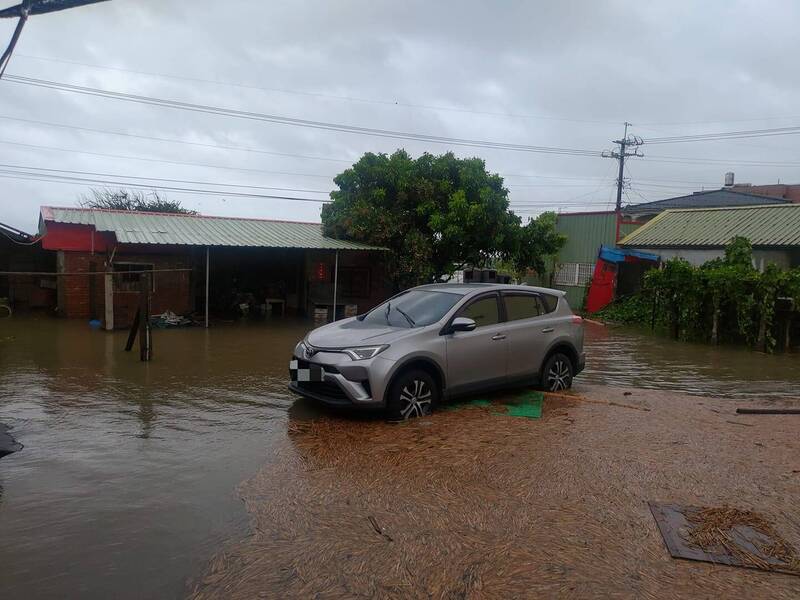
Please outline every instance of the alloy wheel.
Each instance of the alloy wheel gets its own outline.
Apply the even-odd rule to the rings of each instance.
[[[570,382],[571,373],[569,365],[563,359],[556,359],[548,371],[547,378],[547,386],[550,391],[556,391],[568,389]]]
[[[403,419],[408,419],[414,416],[423,416],[431,413],[431,407],[433,396],[429,387],[425,381],[419,379],[415,379],[402,389],[400,396],[401,405],[400,409],[400,413]]]

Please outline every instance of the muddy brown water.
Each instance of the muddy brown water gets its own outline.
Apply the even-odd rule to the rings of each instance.
[[[181,597],[224,542],[245,532],[249,522],[236,486],[256,474],[275,438],[285,435],[289,421],[326,414],[293,398],[286,390],[286,361],[293,344],[311,325],[304,321],[280,321],[154,332],[154,362],[142,365],[135,354],[122,352],[126,334],[92,331],[82,322],[17,317],[0,321],[0,421],[9,424],[26,449],[0,461],[0,597],[164,598]],[[632,330],[587,326],[588,366],[582,381],[735,398],[800,397],[800,356],[765,356],[740,349],[697,346],[656,338]]]

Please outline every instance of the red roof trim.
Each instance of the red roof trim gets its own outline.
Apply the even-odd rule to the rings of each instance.
[[[557,217],[568,216],[574,216],[597,215],[614,215],[616,211],[585,211],[583,212],[557,213]]]

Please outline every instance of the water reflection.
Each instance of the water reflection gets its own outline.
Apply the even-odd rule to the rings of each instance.
[[[586,334],[587,368],[578,380],[582,382],[670,390],[683,393],[731,398],[773,398],[800,397],[800,354],[770,355],[751,351],[745,348],[686,343],[652,335],[647,331],[615,326],[605,326],[587,323]]]
[[[285,434],[286,411],[294,401],[286,389],[286,360],[296,340],[309,326],[302,322],[264,323],[255,327],[232,325],[209,330],[155,331],[153,363],[139,363],[138,352],[124,353],[125,333],[94,332],[81,322],[14,318],[0,324],[0,422],[9,423],[26,448],[0,462],[0,482],[5,489],[0,508],[0,565],[0,597],[162,598],[183,596],[186,577],[199,571],[221,542],[246,531],[247,518],[235,488],[257,470],[272,442]]]

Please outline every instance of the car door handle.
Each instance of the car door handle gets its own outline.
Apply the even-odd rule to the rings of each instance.
[[[554,331],[554,328],[552,327],[546,327],[548,328],[544,328],[540,331],[543,333],[550,333]]]
[[[491,339],[495,341],[506,339],[506,336],[502,334],[495,334]]]

